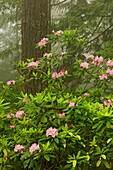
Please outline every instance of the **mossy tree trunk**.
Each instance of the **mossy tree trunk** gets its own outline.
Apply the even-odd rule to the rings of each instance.
[[[21,58],[24,62],[25,61],[29,58],[34,58],[34,60],[38,60],[38,58],[42,56],[42,52],[41,52],[37,49],[35,47],[38,42],[50,32],[50,22],[51,16],[50,1],[52,0],[22,0],[22,54]],[[26,83],[24,88],[25,92],[35,94],[35,93],[40,91],[39,85],[40,87],[40,82],[32,81],[28,83]]]

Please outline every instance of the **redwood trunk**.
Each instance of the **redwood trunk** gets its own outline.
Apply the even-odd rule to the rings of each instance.
[[[43,55],[42,54],[38,49],[35,48],[35,47],[38,42],[49,33],[50,27],[50,17],[51,15],[50,10],[51,12],[50,5],[50,0],[23,0],[22,3],[22,60],[25,61],[29,58],[33,58],[36,60]],[[25,88],[25,92],[34,94],[35,92],[40,91],[38,87],[40,82],[32,81],[28,84],[27,82],[26,84],[24,90]]]

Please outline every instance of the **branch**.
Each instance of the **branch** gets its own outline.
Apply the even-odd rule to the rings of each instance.
[[[68,0],[63,0],[63,1],[55,4],[51,4],[51,6],[56,6],[61,4],[67,1]]]
[[[101,17],[100,20],[97,25],[92,34],[93,37],[94,35],[97,30],[103,19],[103,17]]]
[[[111,25],[107,28],[97,36],[93,39],[86,43],[86,45],[92,42],[97,39],[106,32],[109,28],[113,27],[113,25]]]

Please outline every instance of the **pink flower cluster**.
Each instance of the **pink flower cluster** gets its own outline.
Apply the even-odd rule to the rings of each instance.
[[[42,56],[47,57],[52,57],[52,53],[46,53]]]
[[[61,30],[57,31],[54,33],[56,36],[61,36],[63,33],[63,31]]]
[[[31,154],[37,150],[39,150],[40,146],[39,148],[39,144],[34,143],[34,145],[33,143],[29,149],[29,151]]]
[[[100,80],[107,79],[107,74],[101,74],[99,77]]]
[[[38,46],[45,46],[47,44],[48,38],[43,37],[45,38],[41,39],[41,40],[38,44]]]
[[[91,94],[87,93],[84,93],[83,96],[85,97],[87,97]]]
[[[16,118],[21,118],[21,117],[24,113],[24,111],[22,110],[18,111],[16,113]]]
[[[103,61],[103,57],[101,55],[100,57],[96,56],[97,57],[93,60],[93,64],[99,66],[102,61]]]
[[[65,117],[65,113],[60,113],[59,115],[58,113],[58,118],[64,118]]]
[[[85,57],[87,58],[85,59],[92,59],[93,61],[94,57],[93,55],[89,55]]]
[[[22,101],[23,102],[27,102],[28,100],[24,98]]]
[[[7,118],[11,119],[12,117],[13,119],[14,115],[12,112],[11,114],[7,114]]]
[[[40,62],[38,59],[37,61],[28,63],[27,66],[28,67],[38,67],[38,66]]]
[[[75,105],[75,103],[71,102],[69,103],[69,107],[73,108]]]
[[[15,146],[14,151],[14,152],[18,152],[22,153],[23,149],[25,149],[25,147],[19,144]]]
[[[113,104],[111,100],[106,100],[105,102],[104,100],[104,105],[107,106],[112,106]]]
[[[52,136],[54,139],[56,135],[57,137],[58,135],[58,129],[50,127],[51,128],[49,128],[46,130],[46,134],[47,138],[48,136]]]
[[[106,74],[101,74],[99,77],[100,81],[101,80],[107,79],[108,76],[113,76],[113,70],[108,69],[106,72]]]
[[[106,72],[107,75],[112,76],[113,76],[113,70],[108,69]]]
[[[10,80],[6,82],[8,83],[7,84],[8,86],[12,84],[15,84],[15,80]]]
[[[15,124],[11,124],[10,127],[12,129],[16,127]]]
[[[86,69],[90,68],[89,67],[89,63],[88,62],[84,62],[80,64],[80,67],[82,67]]]
[[[69,73],[65,70],[61,70],[59,73],[55,72],[52,74],[52,78],[58,78],[63,76]]]
[[[106,63],[107,66],[113,67],[113,61],[112,60],[108,60]]]

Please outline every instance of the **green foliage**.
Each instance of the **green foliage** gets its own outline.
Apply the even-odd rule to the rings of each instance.
[[[103,61],[99,63],[97,62],[94,63],[93,59],[89,58],[90,59],[86,59],[84,55],[80,55],[80,51],[82,51],[84,46],[85,40],[80,38],[79,39],[78,32],[75,30],[67,30],[63,32],[61,31],[60,36],[55,35],[59,32],[55,32],[49,35],[48,36],[49,39],[47,43],[51,43],[52,46],[55,51],[50,51],[46,54],[51,54],[50,58],[46,56],[41,58],[38,58],[40,62],[38,66],[39,67],[28,67],[29,63],[35,62],[33,58],[27,60],[27,62],[20,61],[17,65],[18,70],[21,75],[21,80],[24,87],[24,85],[28,85],[29,87],[29,82],[34,81],[34,79],[37,83],[37,91],[40,92],[45,89],[48,85],[52,84],[52,87],[49,88],[60,91],[66,90],[68,92],[76,93],[77,89],[82,90],[85,92],[90,89],[99,88],[104,88],[104,93],[111,93],[112,87],[113,89],[112,82],[112,76],[107,75],[106,71],[110,69],[110,67],[106,65],[107,60],[103,58],[102,59]],[[51,71],[52,73],[56,72],[60,72],[61,70],[68,71],[68,73],[65,77],[65,82],[63,77],[56,80],[57,79],[51,79],[52,76]],[[79,65],[84,62],[88,63],[88,67],[89,68],[85,69]],[[100,79],[100,78],[104,73],[107,77],[101,80]],[[41,50],[45,47],[41,46],[40,48]],[[34,87],[35,89],[35,82],[33,87],[32,85],[32,89]],[[39,48],[37,44],[35,48]],[[58,86],[57,81],[59,81],[59,85]],[[96,62],[96,58],[95,56],[95,60]],[[108,61],[110,60],[109,58]]]
[[[38,164],[39,165],[38,169],[47,169],[52,168],[57,169],[59,166],[63,169],[69,169],[74,168],[79,169],[80,167],[85,169],[89,166],[96,169],[101,166],[102,169],[112,169],[112,163],[113,151],[112,146],[113,142],[112,135],[113,117],[112,113],[113,111],[111,106],[105,107],[98,97],[91,97],[93,96],[85,97],[82,95],[78,97],[71,95],[67,93],[64,93],[63,96],[51,91],[48,88],[39,94],[38,93],[34,96],[25,94],[21,93],[21,97],[19,97],[19,102],[20,110],[24,110],[24,114],[21,119],[15,117],[10,119],[7,118],[7,114],[11,113],[9,108],[5,104],[0,106],[5,108],[6,112],[2,112],[1,123],[3,123],[3,134],[1,133],[1,137],[0,141],[1,145],[1,161],[2,167],[12,169],[12,167],[16,169],[19,167],[26,169],[31,169],[29,168],[37,169]],[[50,136],[46,137],[46,131],[49,127],[53,127],[58,129],[58,135],[54,139]],[[29,153],[29,148],[33,143],[38,143],[41,151],[36,151],[32,154]],[[20,144],[25,146],[25,150],[21,153],[14,153],[14,148],[16,144]],[[75,103],[75,106],[71,108],[68,103],[68,98]],[[65,113],[65,117],[59,118],[58,115],[60,113]],[[15,124],[15,128],[10,129],[11,124]],[[26,102],[24,103],[21,101],[26,98]],[[13,111],[14,115],[18,110],[17,110]]]
[[[55,32],[47,37],[50,39],[45,43],[59,44],[57,45],[58,50],[45,53],[38,61],[34,61],[34,59],[29,59],[25,62],[21,61],[17,64],[17,68],[20,74],[20,79],[16,81],[11,80],[6,83],[1,83],[0,102],[0,132],[1,136],[0,141],[0,168],[4,170],[32,170],[52,169],[65,170],[81,170],[94,169],[96,170],[100,169],[104,170],[109,169],[113,169],[112,161],[113,155],[113,97],[111,93],[112,87],[112,73],[106,73],[106,70],[112,70],[112,66],[106,64],[107,60],[99,57],[97,58],[91,55],[86,59],[83,58],[75,60],[72,66],[74,71],[66,70],[69,67],[66,67],[64,61],[71,57],[70,48],[72,41],[77,44],[78,40],[76,37],[76,31],[68,31],[60,32]],[[34,80],[42,82],[43,86],[34,94],[25,94],[22,88],[25,84]],[[77,81],[73,88],[71,87],[70,82],[67,81],[68,77],[75,75]],[[108,77],[100,79],[99,76],[104,74]],[[91,86],[89,89],[89,82],[92,82]],[[37,45],[38,50],[40,50],[40,46]],[[84,66],[80,65],[86,62]],[[45,47],[41,46],[41,50]],[[113,63],[110,59],[109,63]],[[17,148],[17,146],[22,148]]]

